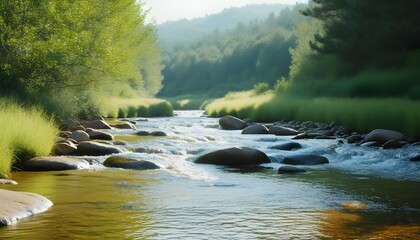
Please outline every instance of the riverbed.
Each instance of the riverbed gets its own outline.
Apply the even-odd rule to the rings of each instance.
[[[136,122],[137,130],[155,131],[159,130],[167,133],[168,137],[130,137],[136,130],[108,130],[129,143],[121,147],[126,151],[121,155],[155,162],[162,170],[139,171],[105,168],[100,164],[106,157],[97,157],[88,159],[95,164],[86,170],[55,172],[14,172],[11,177],[20,185],[1,187],[11,190],[38,193],[50,199],[55,204],[47,212],[24,219],[11,226],[0,228],[0,239],[420,239],[420,163],[408,160],[420,152],[420,146],[412,146],[391,150],[351,145],[334,140],[297,140],[304,148],[292,152],[269,149],[274,145],[291,141],[289,137],[282,137],[271,135],[241,135],[239,131],[223,131],[218,126],[218,119],[203,117],[201,111],[179,111],[171,118],[154,118]],[[197,156],[210,151],[235,146],[256,148],[266,153],[272,162],[258,167],[232,168],[192,163]],[[330,160],[329,164],[302,167],[308,172],[302,174],[284,175],[276,173],[284,156],[307,153],[322,155]],[[142,153],[132,151],[141,148]]]

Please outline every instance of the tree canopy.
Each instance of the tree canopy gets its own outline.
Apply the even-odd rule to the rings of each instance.
[[[0,2],[0,90],[2,94],[13,94],[21,98],[40,102],[45,105],[85,105],[88,101],[93,102],[100,95],[135,95],[155,94],[160,90],[162,77],[160,73],[161,68],[159,51],[156,46],[156,38],[153,26],[145,23],[146,13],[141,4],[134,0],[114,0],[110,1],[88,0],[80,0],[76,1],[64,0],[35,1],[31,0],[9,0]]]

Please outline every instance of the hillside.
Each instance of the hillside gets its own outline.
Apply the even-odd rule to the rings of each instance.
[[[175,21],[170,21],[157,26],[159,40],[163,43],[174,43],[201,37],[208,33],[213,31],[216,29],[222,30],[233,29],[239,23],[247,23],[256,19],[264,19],[272,12],[278,12],[290,5],[278,4],[262,4],[260,5],[249,5],[242,7],[235,7],[227,9],[217,14],[208,15],[208,16],[191,20],[186,20],[186,19]]]

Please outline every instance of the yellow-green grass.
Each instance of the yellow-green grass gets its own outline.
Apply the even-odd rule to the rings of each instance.
[[[0,125],[2,129],[0,135],[0,175],[6,176],[11,170],[12,164],[16,161],[23,161],[36,156],[49,155],[54,145],[55,141],[54,141],[58,131],[58,128],[52,119],[47,117],[43,111],[35,107],[25,108],[14,103],[8,100],[4,100],[0,99]]]
[[[274,96],[269,94],[265,100],[259,97],[245,96],[229,99],[224,98],[215,101],[206,108],[207,113],[211,116],[218,117],[229,114],[243,118],[250,118],[256,121],[265,122],[271,122],[285,119],[286,120],[312,121],[325,122],[335,122],[343,125],[354,131],[367,132],[379,128],[391,129],[402,132],[409,136],[416,137],[420,137],[420,101],[396,98],[365,98],[301,98],[290,96]]]
[[[173,116],[173,108],[171,104],[167,101],[162,99],[152,98],[139,98],[131,99],[115,98],[111,98],[103,101],[101,105],[101,114],[107,117],[117,118],[136,117],[154,117]]]

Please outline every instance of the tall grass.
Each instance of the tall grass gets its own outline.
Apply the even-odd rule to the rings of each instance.
[[[409,136],[420,137],[420,105],[420,101],[396,98],[377,98],[373,99],[355,98],[299,98],[295,96],[273,96],[265,101],[258,97],[247,96],[243,96],[238,98],[232,99],[225,98],[217,100],[206,108],[207,113],[211,116],[217,117],[229,114],[244,118],[249,117],[256,121],[265,122],[271,122],[284,119],[291,120],[329,122],[335,122],[343,125],[355,131],[366,132],[378,128],[390,129],[402,132]]]
[[[109,98],[111,99],[104,100],[101,104],[100,110],[102,115],[109,117],[118,117],[122,118],[129,117],[154,117],[173,116],[173,107],[168,101],[160,99],[152,98],[139,98],[133,99],[113,98]]]
[[[36,107],[25,108],[14,103],[12,101],[0,99],[0,125],[2,129],[0,132],[0,175],[6,175],[10,172],[12,164],[16,161],[23,161],[36,156],[49,155],[54,145],[58,129],[52,118],[47,118],[44,112],[40,109]]]

